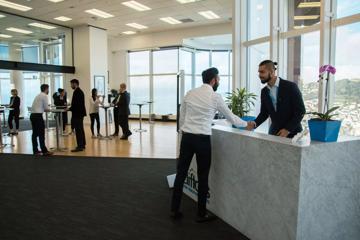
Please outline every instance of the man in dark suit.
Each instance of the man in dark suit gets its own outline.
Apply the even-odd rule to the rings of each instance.
[[[113,101],[111,102],[114,107],[113,109],[114,119],[114,124],[115,130],[112,136],[118,136],[119,132],[119,116],[118,103],[120,99],[120,95],[117,91],[112,94],[115,96],[115,97]]]
[[[270,60],[265,60],[259,64],[259,69],[258,71],[260,80],[264,84],[268,84],[261,90],[261,107],[260,112],[255,121],[251,122],[252,128],[256,128],[257,127],[270,117],[271,119],[271,124],[269,130],[269,134],[284,137],[291,138],[302,131],[301,121],[305,113],[305,108],[301,93],[298,87],[295,83],[277,77],[275,73],[276,69],[276,64]]]
[[[72,113],[72,120],[74,125],[76,136],[77,143],[77,147],[74,149],[70,151],[75,152],[83,151],[85,148],[86,143],[85,136],[83,121],[83,120],[86,115],[85,102],[85,97],[83,92],[79,87],[79,82],[77,79],[73,79],[69,82],[71,83],[71,88],[74,90],[70,109],[69,109]]]
[[[120,84],[120,97],[118,103],[117,102],[118,110],[119,124],[122,129],[123,134],[121,138],[119,139],[126,140],[127,140],[130,135],[132,135],[132,133],[129,129],[128,118],[130,114],[130,110],[129,106],[130,102],[130,95],[131,94],[126,91],[126,85],[127,84],[124,83]]]

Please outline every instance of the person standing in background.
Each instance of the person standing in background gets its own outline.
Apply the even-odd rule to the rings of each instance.
[[[18,97],[18,94],[17,89],[12,89],[11,92],[10,104],[7,106],[12,109],[9,111],[8,121],[9,131],[9,135],[16,135],[18,134],[19,126],[20,105],[20,97]],[[15,120],[15,130],[13,130],[13,120]]]
[[[100,100],[100,96],[97,95],[97,90],[98,89],[94,88],[92,90],[91,96],[92,95],[90,99],[89,112],[91,120],[91,126],[92,138],[101,137],[103,136],[100,133],[100,124],[99,109],[99,105],[102,104],[104,99]],[[94,130],[95,120],[97,124],[97,135],[95,135]]]
[[[57,93],[54,93],[53,97],[54,103],[57,109],[65,109],[67,108],[67,104],[66,93],[64,89],[60,88],[59,88]],[[63,131],[65,131],[67,123],[67,112],[63,112],[62,114],[63,126]]]
[[[119,117],[118,115],[119,120],[119,124],[122,129],[123,134],[120,139],[125,140],[127,140],[130,135],[132,135],[132,133],[129,129],[128,116],[129,118],[130,112],[130,107],[129,109],[130,101],[130,93],[127,92],[125,83],[121,83],[123,84],[120,84],[120,98],[117,105],[118,105],[118,111]]]
[[[118,103],[120,99],[120,95],[117,91],[116,93],[114,92],[115,97],[111,104],[114,108],[113,107],[114,120],[114,124],[115,130],[112,136],[118,136],[119,132],[119,114]]]
[[[48,98],[49,89],[49,85],[45,84],[42,84],[40,88],[41,88],[41,93],[36,96],[34,100],[32,105],[30,119],[32,126],[33,131],[32,136],[33,155],[39,155],[42,153],[43,156],[46,156],[53,155],[53,153],[48,151],[48,150],[45,144],[45,125],[43,117],[43,113],[45,112],[49,112],[50,111]],[[38,149],[37,137],[38,139],[39,137],[39,145],[40,143],[41,153]]]
[[[84,151],[86,144],[85,134],[83,120],[86,115],[85,101],[85,97],[84,92],[80,89],[79,84],[79,80],[75,79],[73,79],[69,82],[71,83],[71,88],[74,90],[72,99],[71,106],[68,110],[72,112],[72,122],[75,129],[77,143],[77,147],[74,149],[70,151],[74,152],[77,152]]]

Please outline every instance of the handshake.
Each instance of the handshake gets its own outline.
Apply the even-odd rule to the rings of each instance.
[[[247,123],[246,130],[251,131],[256,128],[256,123],[253,121],[248,121]]]

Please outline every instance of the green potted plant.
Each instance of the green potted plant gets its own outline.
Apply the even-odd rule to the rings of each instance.
[[[321,112],[312,112],[306,113],[317,117],[308,120],[308,124],[310,133],[311,140],[326,142],[336,142],[338,137],[339,132],[341,125],[341,121],[331,119],[338,114],[333,113],[340,107],[339,106],[333,107],[329,109],[328,96],[328,82],[330,73],[335,75],[336,70],[334,66],[329,65],[325,65],[319,68],[319,72],[320,82],[324,81],[323,76],[325,72],[327,75],[326,79],[325,96],[325,101],[323,113]]]
[[[226,97],[226,101],[231,111],[245,121],[251,121],[255,120],[255,116],[249,116],[247,115],[252,109],[255,105],[255,101],[257,97],[254,93],[249,92],[244,88],[238,88],[227,94],[229,95]]]

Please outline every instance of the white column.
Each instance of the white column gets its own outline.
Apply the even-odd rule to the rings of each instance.
[[[24,101],[24,84],[23,75],[22,71],[12,70],[10,72],[10,80],[12,85],[11,88],[14,88],[18,90],[18,95],[21,99],[20,112],[21,117],[25,111],[27,106],[25,106]],[[15,50],[19,48],[12,45],[9,45],[9,52],[11,61],[17,61],[21,62],[22,60],[21,51]]]

